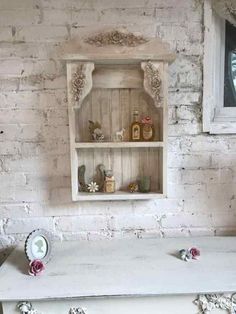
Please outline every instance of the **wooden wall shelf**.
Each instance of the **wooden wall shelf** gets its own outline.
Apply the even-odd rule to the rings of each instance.
[[[77,148],[95,148],[99,149],[106,148],[146,148],[150,147],[151,148],[156,147],[156,148],[160,147],[164,147],[164,143],[162,142],[154,141],[152,142],[79,142],[74,144],[74,147]]]
[[[101,201],[124,200],[141,200],[156,199],[160,199],[164,197],[165,196],[161,193],[154,192],[146,193],[131,193],[123,191],[117,191],[114,193],[105,193],[99,192],[93,193],[81,192],[77,194],[75,201],[88,201],[92,200],[96,201],[100,200]]]
[[[77,55],[71,50],[65,57],[67,63],[68,101],[70,133],[71,163],[72,191],[73,201],[108,200],[131,200],[161,198],[166,197],[167,121],[167,73],[168,63],[174,59],[167,46],[158,39],[150,39],[136,36],[130,33],[118,32],[120,40],[117,44],[108,33],[102,33],[97,37],[80,38],[77,43]],[[105,168],[113,170],[116,183],[116,192],[111,194],[102,192],[90,193],[80,191],[78,176],[78,169],[82,164],[86,166],[85,178],[87,183],[96,180],[96,167],[100,164],[104,164]],[[141,117],[149,115],[152,119],[155,131],[154,141],[144,142],[131,142],[129,132],[134,110],[138,110]],[[129,183],[137,181],[139,177],[144,175],[151,176],[151,193],[130,193],[127,189]],[[97,121],[101,124],[105,139],[101,142],[91,142],[88,126],[88,120]],[[116,132],[125,128],[124,141],[118,142],[115,137]],[[95,41],[99,38],[99,44]],[[103,59],[106,54],[107,58]]]

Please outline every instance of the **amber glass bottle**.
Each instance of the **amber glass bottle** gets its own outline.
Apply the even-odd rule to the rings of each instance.
[[[130,136],[130,140],[133,141],[140,141],[141,139],[141,123],[139,121],[139,113],[138,111],[134,111],[133,116],[133,121],[131,125]]]

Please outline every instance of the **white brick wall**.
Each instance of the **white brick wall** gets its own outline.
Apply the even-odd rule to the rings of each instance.
[[[0,261],[6,255],[8,247],[21,240],[33,229],[42,227],[53,231],[57,238],[68,240],[73,239],[88,239],[118,237],[128,237],[212,235],[233,234],[236,230],[236,136],[210,136],[202,133],[202,83],[203,31],[202,19],[203,15],[202,0],[103,0],[99,1],[65,0],[0,0]],[[177,61],[170,67],[169,108],[169,130],[168,183],[169,197],[165,200],[132,202],[71,203],[70,187],[69,147],[65,65],[58,57],[58,48],[63,42],[80,33],[86,33],[87,28],[109,26],[125,26],[132,31],[140,31],[149,36],[161,36],[177,53]]]

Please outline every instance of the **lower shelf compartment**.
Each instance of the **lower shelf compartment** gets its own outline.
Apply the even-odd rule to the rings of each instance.
[[[108,200],[106,201],[113,200],[141,200],[156,199],[160,199],[165,197],[164,194],[156,192],[142,193],[136,192],[138,193],[133,193],[122,191],[117,191],[114,193],[105,193],[99,192],[93,193],[83,192],[79,192],[76,196],[75,202],[76,201],[85,201]]]

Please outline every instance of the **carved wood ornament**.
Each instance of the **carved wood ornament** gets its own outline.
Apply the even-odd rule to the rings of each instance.
[[[80,108],[81,105],[85,97],[88,95],[92,88],[92,72],[94,69],[94,63],[90,62],[86,62],[88,63],[78,64],[77,69],[72,73],[71,82],[71,87],[72,99],[75,105],[75,107]]]
[[[135,35],[132,33],[121,32],[117,30],[116,30],[104,33],[100,33],[94,36],[88,37],[85,41],[86,43],[100,47],[103,46],[111,45],[122,46],[133,47],[146,43],[148,40],[143,37],[144,36],[139,36]]]
[[[38,314],[37,310],[34,309],[31,303],[27,301],[22,301],[24,302],[19,302],[17,305],[17,307],[21,313],[22,314]]]
[[[75,101],[79,101],[82,94],[83,89],[85,85],[85,75],[83,71],[83,66],[81,65],[77,68],[76,72],[73,73],[72,84],[72,91],[74,98]]]
[[[157,107],[161,106],[161,93],[162,83],[158,67],[159,66],[149,60],[148,62],[142,62],[141,66],[144,71],[144,88],[149,95],[153,98]]]
[[[222,294],[221,295],[213,294],[208,294],[204,295],[199,295],[197,299],[193,302],[199,306],[200,311],[199,314],[208,314],[215,309],[227,310],[229,314],[235,314],[236,312],[236,294],[232,294],[231,296],[227,296]]]
[[[72,307],[74,308],[70,308],[69,313],[70,314],[86,314],[85,310],[84,309],[80,307],[76,308]]]
[[[21,313],[22,314],[41,314],[35,309],[34,309],[31,303],[27,301],[22,301],[24,302],[19,302],[17,305],[17,307]],[[86,310],[80,307],[74,308],[76,307],[71,307],[68,313],[71,314],[86,314]]]

